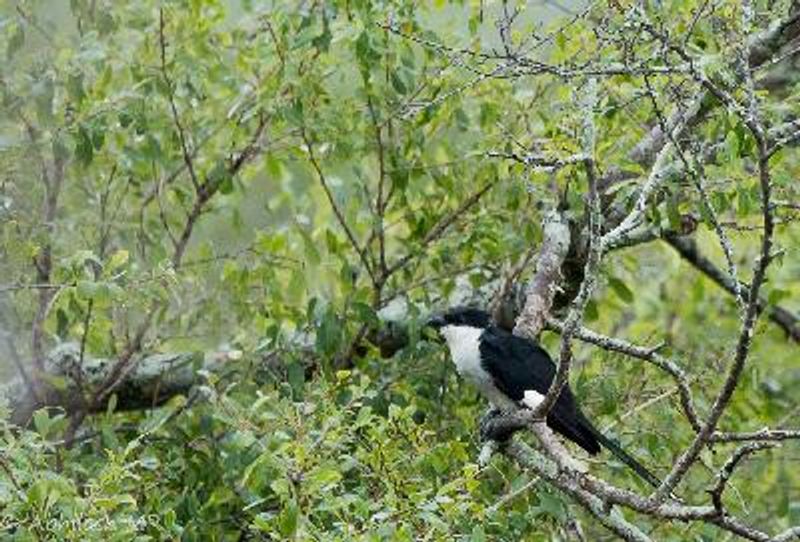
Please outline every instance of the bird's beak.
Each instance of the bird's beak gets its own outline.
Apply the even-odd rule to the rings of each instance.
[[[425,334],[428,338],[433,340],[439,343],[442,339],[441,335],[438,333],[440,329],[446,325],[446,322],[443,316],[439,314],[434,314],[426,321],[425,326]]]
[[[433,314],[426,322],[426,327],[433,329],[437,331],[446,325],[446,322],[443,316],[439,314]]]

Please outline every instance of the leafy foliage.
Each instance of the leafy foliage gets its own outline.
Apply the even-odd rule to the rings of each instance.
[[[459,381],[419,328],[421,312],[500,279],[540,242],[544,211],[562,205],[575,222],[587,211],[583,175],[574,168],[537,167],[508,158],[529,151],[548,158],[577,155],[585,115],[578,67],[644,66],[666,54],[656,39],[631,50],[623,32],[630,21],[621,7],[596,13],[619,40],[595,33],[588,18],[540,21],[541,11],[525,10],[510,41],[520,44],[536,31],[535,51],[563,73],[506,74],[490,62],[500,48],[490,20],[504,12],[493,3],[331,1],[310,3],[201,0],[51,3],[31,0],[0,10],[0,111],[0,275],[0,335],[12,338],[0,353],[0,376],[11,380],[18,372],[12,360],[45,357],[30,329],[40,329],[43,344],[78,343],[82,357],[124,359],[128,351],[203,351],[210,366],[218,350],[228,353],[221,370],[201,370],[196,388],[145,411],[116,411],[126,398],[111,379],[34,414],[28,428],[0,425],[0,529],[22,540],[235,540],[239,535],[273,540],[547,540],[566,536],[572,518],[586,519],[572,501],[500,457],[479,469],[476,425],[484,404]],[[642,343],[665,342],[664,353],[686,369],[703,413],[713,401],[739,329],[735,301],[656,242],[608,255],[598,290],[584,316],[591,328]],[[752,172],[756,144],[739,117],[719,106],[696,131],[711,142],[705,195],[679,171],[671,171],[646,219],[655,229],[676,231],[691,221],[699,245],[718,263],[726,260],[714,234],[716,219],[727,224],[743,270],[756,255],[760,189]],[[694,435],[679,414],[673,380],[641,363],[585,346],[577,350],[573,386],[585,410],[658,472],[665,472]],[[646,167],[629,157],[678,88],[695,83],[685,72],[649,78],[625,71],[602,79],[596,112],[597,156],[604,174],[616,166],[628,176],[608,189],[626,211],[633,207]],[[754,430],[791,421],[800,387],[792,343],[763,319],[752,359],[724,421],[725,430]],[[800,477],[792,466],[797,443],[753,457],[737,471],[725,504],[754,522],[782,529],[800,522]],[[740,32],[738,1],[719,2],[713,17],[694,18],[700,2],[674,1],[644,11],[686,38],[698,64],[723,83],[736,75],[726,59]],[[797,247],[798,156],[790,146],[773,159],[780,245]],[[796,308],[798,265],[789,250],[770,271],[766,305]],[[398,304],[404,306],[409,342],[389,360],[367,340]],[[762,88],[764,117],[776,122],[796,114],[800,85],[795,81],[774,94]],[[732,447],[721,443],[685,481],[687,495],[703,495]],[[666,540],[715,540],[717,529],[648,520],[655,537]],[[641,482],[605,456],[591,470],[639,489]],[[42,385],[55,396],[68,390],[65,377],[44,372]],[[558,338],[545,333],[544,344],[555,353]],[[590,540],[605,532],[588,522]],[[503,495],[526,489],[505,503]]]

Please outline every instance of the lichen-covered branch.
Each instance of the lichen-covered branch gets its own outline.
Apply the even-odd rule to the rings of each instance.
[[[504,453],[515,460],[523,467],[537,473],[542,478],[571,496],[604,526],[623,540],[641,542],[646,542],[652,540],[646,534],[633,524],[625,520],[621,514],[609,507],[607,503],[581,486],[579,476],[575,473],[563,470],[551,459],[544,456],[518,440],[514,440],[505,447]],[[548,429],[544,428],[541,433],[543,438],[547,438]]]
[[[717,474],[717,479],[713,487],[709,491],[714,507],[720,515],[724,514],[724,509],[722,501],[722,495],[737,465],[747,456],[761,450],[775,447],[777,443],[771,442],[754,442],[739,447],[726,461]]]
[[[748,125],[757,145],[758,169],[763,229],[761,240],[760,252],[753,265],[753,277],[748,287],[748,296],[734,356],[723,385],[714,402],[704,424],[688,448],[682,453],[654,496],[656,500],[664,499],[673,490],[696,460],[701,450],[708,442],[733,395],[749,355],[756,322],[760,313],[759,302],[759,292],[766,278],[767,270],[773,258],[774,208],[772,204],[772,179],[769,162],[768,145],[755,104],[751,104],[744,122]]]
[[[700,427],[700,420],[696,410],[685,371],[673,361],[659,353],[660,345],[652,347],[645,347],[633,344],[621,339],[605,336],[586,328],[578,328],[575,332],[575,338],[609,351],[616,352],[648,362],[671,376],[675,381],[678,388],[681,404],[684,414],[692,427],[696,432]],[[561,333],[565,324],[551,317],[547,323],[549,328]]]
[[[156,407],[178,394],[185,394],[193,386],[200,382],[199,369],[216,370],[221,369],[229,358],[225,352],[205,355],[195,352],[178,352],[180,353],[135,355],[133,368],[127,375],[123,383],[116,388],[116,409],[122,411]],[[51,381],[58,382],[58,395],[61,399],[55,403],[69,413],[81,403],[78,397],[84,389],[94,389],[106,380],[119,360],[87,357],[81,361],[79,344],[73,343],[64,343],[50,352],[46,357],[44,366]],[[0,388],[0,399],[8,403],[11,411],[11,422],[24,425],[35,410],[40,407],[39,403],[27,393],[19,380],[14,380]],[[104,412],[107,407],[107,401],[90,403],[90,412]]]
[[[602,258],[602,242],[601,238],[603,219],[597,184],[596,168],[594,159],[595,139],[594,111],[597,103],[597,81],[591,77],[586,85],[586,95],[583,106],[584,122],[582,142],[583,151],[586,156],[584,163],[587,181],[587,209],[589,246],[582,280],[578,293],[573,301],[566,319],[561,339],[559,361],[557,372],[545,396],[534,412],[534,416],[544,419],[555,404],[564,386],[568,384],[569,374],[572,357],[571,342],[575,330],[580,326],[586,306],[594,290]],[[537,322],[543,319],[546,323],[547,313],[540,313],[535,316]]]
[[[514,334],[536,340],[543,329],[561,279],[561,267],[567,255],[570,245],[570,230],[565,217],[559,211],[552,211],[545,219],[543,227],[543,238],[539,254],[536,263],[536,271],[527,288],[525,305],[514,326]]]

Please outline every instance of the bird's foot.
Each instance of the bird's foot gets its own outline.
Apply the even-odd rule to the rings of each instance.
[[[490,407],[482,417],[479,423],[479,431],[481,442],[495,441],[501,444],[509,440],[513,433],[523,428],[525,424],[521,422],[516,413],[504,411],[495,407]]]
[[[496,420],[503,415],[503,411],[495,407],[490,407],[482,416],[479,422],[479,433],[481,442],[485,443],[493,441],[500,441],[505,440],[508,438],[498,438],[498,434]]]

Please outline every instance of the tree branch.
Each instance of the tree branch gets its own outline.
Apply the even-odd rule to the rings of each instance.
[[[723,386],[716,398],[704,424],[689,447],[681,454],[670,472],[652,498],[659,502],[667,497],[687,472],[711,437],[737,386],[746,361],[749,355],[755,325],[759,315],[759,291],[766,278],[767,269],[773,257],[772,250],[774,227],[774,209],[771,202],[772,184],[769,161],[768,144],[757,113],[755,104],[751,104],[745,121],[756,141],[757,147],[759,184],[761,192],[761,204],[763,227],[760,252],[753,266],[753,277],[748,288],[748,300],[744,312],[734,357]]]
[[[758,451],[775,447],[777,443],[769,442],[755,442],[740,447],[729,457],[717,474],[717,479],[714,486],[708,492],[710,493],[714,507],[720,515],[724,514],[724,509],[722,501],[722,495],[730,478],[738,464],[747,456],[752,454]]]
[[[610,508],[606,502],[594,495],[580,484],[578,475],[564,470],[551,460],[545,457],[518,440],[514,440],[508,444],[504,450],[505,454],[517,461],[522,467],[537,473],[542,478],[568,494],[610,531],[626,541],[647,542],[652,540],[634,525],[626,521],[620,513]],[[540,433],[544,436],[549,430],[545,428]]]
[[[185,132],[180,120],[175,101],[173,84],[167,70],[166,53],[165,22],[164,17],[163,8],[159,8],[159,38],[160,56],[162,77],[167,88],[168,99],[173,120],[177,131],[185,165],[189,172],[190,178],[196,192],[199,193],[200,189],[200,184],[194,168],[193,155],[190,151]]]
[[[385,274],[387,278],[403,268],[422,253],[421,251],[443,235],[451,225],[455,222],[471,208],[478,203],[485,194],[499,181],[495,178],[470,196],[461,203],[457,209],[441,218],[428,231],[420,243],[419,247],[416,252],[410,252],[400,258],[389,267]]]
[[[594,115],[597,102],[597,81],[591,77],[587,83],[582,108],[584,118],[583,151],[586,157],[584,163],[586,172],[588,197],[586,214],[588,218],[589,247],[581,284],[566,319],[561,338],[559,362],[556,374],[540,404],[534,410],[534,417],[545,419],[568,382],[572,357],[571,342],[573,335],[582,322],[584,310],[594,290],[602,258],[602,228],[603,218],[598,190],[594,159],[595,141]],[[546,321],[548,313],[537,315]]]
[[[663,240],[679,253],[686,261],[696,268],[729,293],[735,294],[736,288],[731,277],[720,269],[709,259],[701,254],[696,242],[691,238],[674,234],[664,235]],[[788,310],[778,305],[770,305],[764,297],[759,297],[757,305],[759,311],[766,310],[769,320],[778,325],[793,341],[800,343],[800,318]],[[748,300],[750,296],[750,291],[747,285],[741,284],[742,295]]]
[[[695,431],[700,430],[700,420],[694,404],[686,373],[674,362],[658,353],[661,344],[654,347],[644,347],[619,339],[605,336],[597,333],[587,328],[578,328],[575,332],[575,337],[581,340],[609,351],[616,352],[638,359],[649,362],[671,376],[675,381],[678,387],[682,409],[688,421]],[[548,328],[561,333],[565,324],[551,317],[547,322]]]
[[[319,162],[314,152],[313,146],[307,134],[305,127],[301,131],[301,136],[307,150],[311,164],[317,174],[318,179],[322,187],[334,214],[339,224],[344,231],[352,247],[357,253],[375,288],[380,289],[380,282],[373,269],[365,249],[360,246],[339,207],[335,199]]]
[[[549,215],[545,217],[543,227],[543,237],[536,265],[536,272],[527,288],[525,305],[517,320],[513,331],[515,335],[521,336],[535,341],[543,329],[561,279],[561,268],[567,255],[570,245],[571,233],[565,217],[557,211],[552,211]]]

